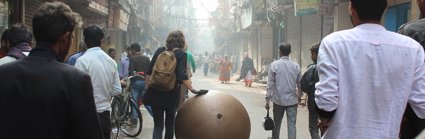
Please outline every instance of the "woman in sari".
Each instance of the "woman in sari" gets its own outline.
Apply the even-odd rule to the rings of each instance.
[[[221,82],[222,83],[228,83],[230,80],[230,73],[232,66],[232,64],[229,59],[228,56],[225,56],[223,60],[219,63],[219,70],[220,74],[219,79]]]

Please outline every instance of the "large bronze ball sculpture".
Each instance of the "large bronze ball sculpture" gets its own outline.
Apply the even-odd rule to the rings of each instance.
[[[176,129],[175,135],[177,139],[249,139],[251,126],[250,121],[248,114],[246,110],[240,102],[234,97],[226,93],[217,91],[210,91],[207,94],[193,97],[186,101],[178,112],[175,123]]]

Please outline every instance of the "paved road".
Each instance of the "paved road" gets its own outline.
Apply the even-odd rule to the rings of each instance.
[[[214,74],[210,74],[208,77],[204,77],[201,72],[197,72],[193,78],[193,83],[196,88],[202,89],[217,90],[228,93],[236,97],[244,106],[247,110],[251,121],[251,132],[250,139],[266,139],[271,136],[271,131],[265,131],[262,126],[262,121],[266,114],[266,110],[264,109],[265,101],[264,99],[265,95],[265,85],[253,83],[253,87],[245,87],[243,82],[236,82],[233,78],[230,84],[221,84],[218,80],[218,76]],[[297,124],[297,138],[302,139],[309,139],[308,124],[308,112],[307,107],[301,107],[301,105],[298,109]],[[153,131],[153,119],[148,115],[147,111],[141,108],[143,115],[144,121],[144,125],[143,130],[141,134],[137,139],[151,139]],[[281,133],[281,139],[287,139],[286,115],[282,124]],[[191,94],[190,97],[194,97]]]

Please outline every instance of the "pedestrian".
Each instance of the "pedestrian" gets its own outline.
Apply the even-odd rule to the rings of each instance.
[[[66,63],[71,65],[74,66],[78,58],[82,56],[87,49],[87,46],[83,43],[85,42],[80,42],[79,47],[79,51],[76,53],[70,56],[66,61]]]
[[[7,53],[10,46],[8,45],[10,45],[7,41],[7,34],[9,30],[10,29],[6,29],[2,34],[0,41],[1,41],[0,54],[0,58],[1,58],[5,57]]]
[[[425,119],[422,119],[417,116],[414,112],[411,105],[409,104],[408,104],[403,117],[403,121],[401,129],[401,134],[400,138],[403,139],[410,139],[414,138],[420,134],[425,128]],[[404,26],[403,24],[399,30],[399,33],[410,37],[415,40],[421,44],[424,49],[425,47],[425,34],[421,33],[425,31],[425,1],[423,0],[418,0],[417,2],[421,16],[419,20],[407,23]]]
[[[102,127],[101,128],[103,132],[103,137],[106,139],[110,139],[111,129],[112,131],[110,115],[111,109],[111,100],[113,96],[120,94],[121,90],[121,85],[117,69],[117,65],[114,60],[110,57],[100,48],[102,40],[104,36],[103,30],[97,26],[90,26],[83,29],[84,41],[88,49],[81,57],[77,59],[75,66],[82,71],[83,71],[90,75],[93,88],[93,92],[95,100],[96,108],[100,122]]]
[[[219,63],[219,70],[220,74],[219,79],[221,82],[221,83],[225,83],[227,84],[230,80],[230,74],[232,67],[232,63],[230,61],[228,56],[225,56],[223,60]]]
[[[9,126],[0,129],[1,138],[9,139],[16,138],[28,139],[30,138],[45,139],[49,138],[54,139],[103,139],[99,121],[96,112],[90,76],[71,66],[63,62],[71,45],[73,31],[79,23],[79,16],[75,13],[65,4],[61,2],[45,2],[34,13],[32,20],[32,27],[36,44],[35,48],[31,51],[28,57],[18,61],[0,66],[0,110],[6,113],[0,115],[0,119],[6,119],[1,123]]]
[[[129,60],[129,74],[132,76],[140,72],[147,73],[148,69],[149,69],[150,59],[144,55],[143,56],[144,51],[141,51],[141,46],[137,43],[135,43],[130,46],[130,50],[131,56]],[[146,76],[147,75],[143,74],[143,78],[141,77],[135,77],[131,78],[131,91],[133,99],[133,101],[137,104],[143,104],[138,102],[144,96],[145,92],[145,82]],[[130,123],[134,125],[138,124],[137,123],[137,115],[136,110],[132,111],[132,118],[130,119]],[[151,107],[147,105],[145,105],[145,107],[151,116],[153,115]]]
[[[185,48],[187,56],[187,68],[186,73],[190,81],[193,74],[194,72],[195,74],[196,69],[196,65],[194,57],[193,57],[191,52],[186,49],[188,49],[187,46]],[[188,94],[189,91],[187,87],[183,85],[180,89],[180,97],[177,111],[179,110],[187,98],[189,97]]]
[[[303,75],[300,82],[302,91],[306,93],[308,97],[307,96],[307,100],[309,115],[309,128],[310,134],[312,139],[320,139],[318,124],[319,117],[316,111],[316,105],[314,101],[315,98],[314,93],[316,89],[315,90],[315,85],[319,80],[317,69],[317,57],[319,49],[320,43],[313,45],[310,49],[311,54],[311,58],[313,62],[313,64],[309,65],[307,70]]]
[[[116,56],[116,50],[113,48],[109,48],[108,50],[108,54],[115,62]]]
[[[131,54],[131,47],[126,47],[126,57],[121,58],[118,70],[119,70],[119,75],[120,79],[123,79],[129,76],[129,65]]]
[[[252,83],[252,81],[254,78],[253,71],[255,70],[254,66],[253,61],[249,56],[247,52],[244,53],[244,58],[242,62],[241,71],[240,77],[236,80],[239,81],[244,78],[245,86],[251,87]]]
[[[28,56],[29,52],[31,51],[31,47],[33,36],[31,32],[28,28],[28,27],[22,24],[14,24],[9,30],[7,34],[7,38],[6,43],[10,45],[10,47],[7,52],[6,56],[0,59],[0,65],[1,65],[15,61],[16,61],[25,57]]]
[[[208,52],[205,52],[203,59],[204,71],[204,76],[208,76],[208,72],[210,67],[209,66],[211,62]]]
[[[419,43],[408,37],[388,31],[381,24],[382,16],[387,7],[387,0],[350,0],[349,9],[354,28],[348,30],[336,32],[327,36],[322,40],[319,51],[318,62],[319,81],[316,85],[315,100],[320,118],[320,128],[325,131],[323,139],[366,138],[374,138],[399,139],[400,124],[407,104],[408,102],[419,118],[425,118],[425,76],[424,51]]]
[[[186,45],[185,37],[181,31],[177,30],[178,31],[172,31],[168,36],[166,40],[166,47],[161,47],[157,49],[152,59],[148,73],[147,87],[148,89],[146,96],[145,94],[144,102],[152,106],[154,120],[154,124],[153,139],[162,139],[163,135],[164,123],[164,112],[165,114],[165,139],[173,139],[174,135],[174,127],[176,110],[178,105],[179,98],[180,92],[180,87],[183,85],[187,87],[190,91],[196,94],[203,93],[198,90],[195,90],[192,86],[192,84],[188,77],[186,73],[187,67],[187,55],[184,49]],[[156,88],[149,83],[154,82],[148,77],[153,76],[154,72],[154,66],[157,61],[158,56],[165,51],[172,51],[176,59],[177,63],[175,71],[177,80],[176,81],[174,87],[171,91],[164,91],[160,88]]]
[[[287,116],[288,132],[288,139],[296,139],[296,126],[297,108],[302,96],[302,92],[300,89],[300,83],[301,77],[300,66],[296,63],[290,60],[289,55],[291,52],[291,44],[279,44],[279,50],[281,58],[271,64],[268,76],[267,88],[266,99],[266,105],[265,107],[268,111],[270,108],[270,101],[274,102],[273,103],[273,117],[275,121],[275,126],[272,132],[272,139],[279,139],[282,120],[285,112]]]

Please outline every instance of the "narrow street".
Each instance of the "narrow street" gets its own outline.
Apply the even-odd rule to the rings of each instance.
[[[216,90],[225,92],[230,94],[234,96],[243,104],[247,111],[249,115],[251,122],[251,132],[250,139],[266,139],[271,136],[271,131],[265,131],[262,125],[263,119],[266,115],[266,111],[264,107],[265,103],[264,96],[265,98],[265,84],[260,84],[254,83],[253,87],[249,88],[244,86],[243,82],[237,82],[232,78],[230,84],[221,84],[218,80],[218,75],[213,73],[209,73],[208,77],[204,77],[201,69],[198,69],[193,78],[193,83],[195,88],[201,89]],[[297,138],[302,139],[307,139],[310,137],[308,129],[308,111],[306,107],[299,106],[298,110],[297,123]],[[137,139],[151,139],[153,131],[153,119],[148,114],[146,110],[142,106],[141,108],[144,120],[144,126],[141,134]],[[282,125],[280,139],[287,139],[287,134],[286,117],[285,115]],[[191,93],[189,97],[194,97]]]

